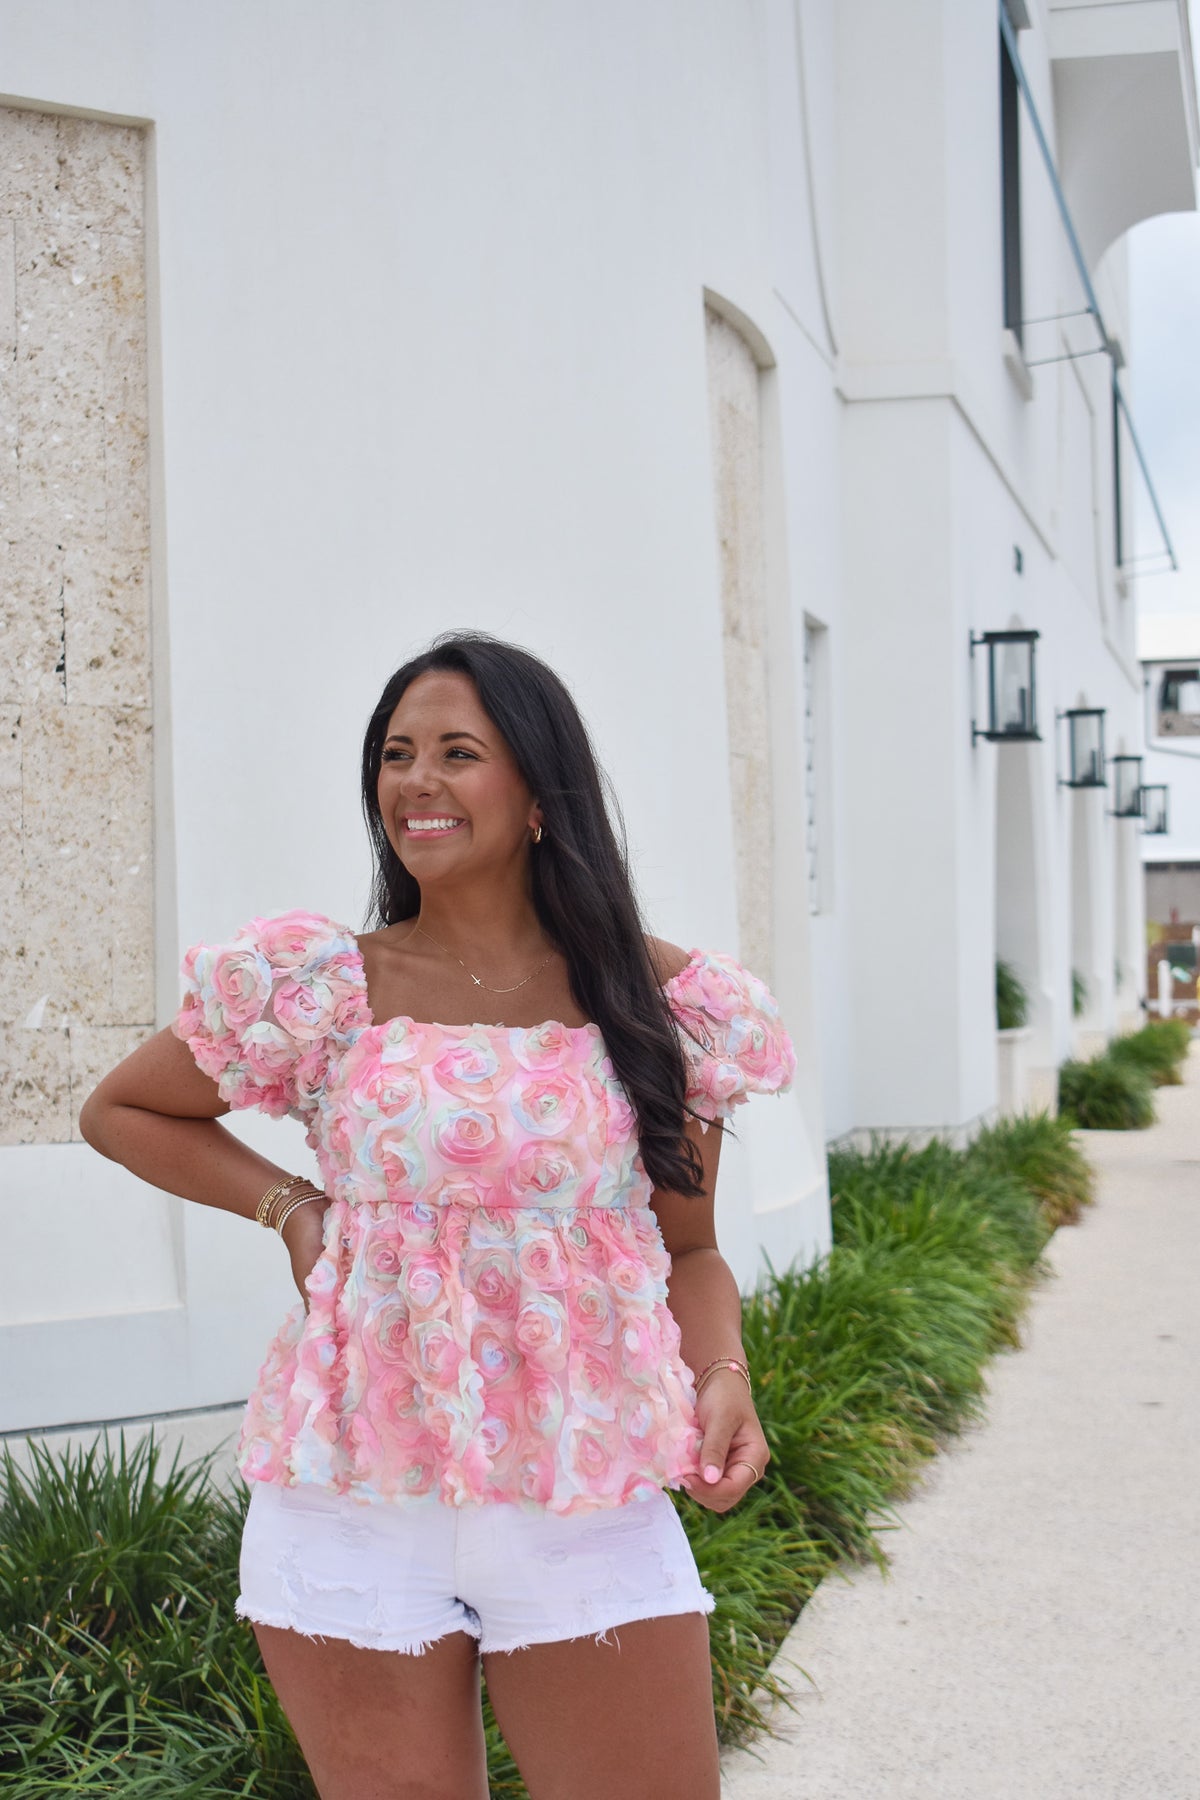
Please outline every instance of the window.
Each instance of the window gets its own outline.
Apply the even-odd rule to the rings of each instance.
[[[1158,735],[1200,735],[1200,667],[1175,667],[1164,670],[1159,687],[1157,727]]]
[[[1000,39],[1000,89],[1003,278],[1004,325],[1012,331],[1023,348],[1023,299],[1022,282],[1019,130],[1020,126],[1018,80],[1007,44],[1002,33]]]

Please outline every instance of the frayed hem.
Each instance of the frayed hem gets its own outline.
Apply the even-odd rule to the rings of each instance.
[[[236,1617],[247,1622],[291,1631],[313,1642],[337,1641],[349,1644],[357,1648],[418,1656],[453,1632],[462,1631],[478,1640],[478,1634],[472,1633],[465,1624],[457,1624],[431,1637],[406,1639],[399,1642],[385,1641],[379,1637],[365,1638],[346,1631],[330,1628],[319,1631],[306,1630],[293,1615],[277,1614],[247,1607],[239,1599],[234,1608]]]
[[[701,1589],[702,1601],[682,1604],[676,1607],[663,1607],[659,1602],[610,1621],[600,1632],[588,1631],[574,1633],[550,1632],[514,1643],[479,1643],[480,1655],[513,1653],[546,1644],[576,1641],[590,1636],[597,1645],[611,1642],[608,1635],[622,1626],[644,1620],[680,1616],[697,1612],[704,1616],[712,1615],[716,1607],[715,1597],[707,1590]]]

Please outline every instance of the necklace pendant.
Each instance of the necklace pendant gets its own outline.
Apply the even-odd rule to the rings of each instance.
[[[470,976],[475,985],[482,987],[484,985],[481,980],[473,975]]]

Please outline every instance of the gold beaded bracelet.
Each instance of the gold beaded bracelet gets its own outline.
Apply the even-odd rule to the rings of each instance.
[[[270,1213],[275,1202],[281,1200],[295,1189],[311,1185],[305,1178],[293,1175],[282,1179],[269,1188],[259,1201],[255,1216],[257,1222],[265,1228],[271,1229]]]
[[[718,1358],[706,1366],[698,1378],[694,1390],[697,1398],[706,1380],[722,1368],[731,1369],[739,1373],[746,1382],[749,1392],[754,1392],[747,1364],[735,1358]]]
[[[327,1198],[307,1177],[290,1176],[274,1184],[263,1196],[257,1206],[255,1216],[258,1223],[268,1229],[278,1229],[281,1216],[286,1217],[292,1203],[304,1199]]]

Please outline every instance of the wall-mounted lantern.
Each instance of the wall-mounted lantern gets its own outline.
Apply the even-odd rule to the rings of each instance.
[[[973,663],[976,645],[987,646],[987,678],[988,716],[986,728],[981,729],[972,718],[972,744],[981,737],[994,742],[1041,741],[1036,719],[1035,643],[1039,635],[1037,630],[1013,630],[970,634],[970,652]]]
[[[1143,759],[1140,755],[1113,755],[1110,762],[1114,770],[1114,794],[1115,804],[1112,810],[1112,817],[1142,817],[1142,799],[1141,774]]]
[[[1060,777],[1060,784],[1075,788],[1089,788],[1106,787],[1104,743],[1104,709],[1090,708],[1076,708],[1055,716],[1069,720],[1070,775],[1065,781]]]
[[[1142,811],[1145,822],[1143,828],[1144,834],[1168,834],[1167,784],[1153,784],[1141,787]]]

